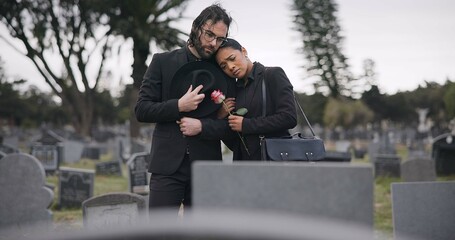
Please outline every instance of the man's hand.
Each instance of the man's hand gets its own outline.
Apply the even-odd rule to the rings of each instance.
[[[192,87],[193,87],[191,84],[188,90],[178,101],[178,106],[179,112],[189,112],[194,110],[197,109],[199,103],[202,102],[205,96],[204,94],[199,94],[199,92],[203,87],[204,86],[200,85],[193,90]]]
[[[186,117],[184,117],[179,121],[177,121],[177,125],[178,123],[180,127],[180,131],[186,136],[194,136],[202,132],[202,124],[200,120],[198,119]]]
[[[238,132],[242,132],[242,128],[243,118],[242,116],[230,115],[228,118],[229,125],[232,130]]]

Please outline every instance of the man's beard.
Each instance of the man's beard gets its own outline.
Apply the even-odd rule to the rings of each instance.
[[[215,53],[215,48],[214,50],[213,48],[211,53],[206,52],[202,45],[201,41],[198,38],[193,44],[196,51],[202,59],[207,59],[211,58],[214,53]]]

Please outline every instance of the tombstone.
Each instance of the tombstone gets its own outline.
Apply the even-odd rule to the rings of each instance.
[[[0,151],[5,153],[6,154],[15,153],[19,153],[20,151],[16,148],[8,144],[4,143],[0,143]]]
[[[328,162],[350,162],[352,157],[352,154],[349,152],[330,151],[329,151],[326,151],[325,158],[321,161]]]
[[[432,158],[435,162],[436,166],[436,171],[438,175],[446,175],[455,174],[455,135],[450,133],[446,133],[448,134],[443,134],[437,137],[433,140],[432,151]]]
[[[347,140],[340,140],[335,142],[335,151],[340,152],[346,152],[350,151],[351,147],[351,142]]]
[[[128,169],[129,175],[128,173],[129,179],[129,191],[133,193],[142,194],[140,195],[145,195],[149,193],[149,180],[148,165],[148,161],[147,157],[150,155],[146,152],[138,153],[133,154],[127,162]]]
[[[83,201],[93,196],[94,182],[94,178],[95,174],[93,170],[78,169],[72,168],[65,168],[61,167],[59,173],[59,187],[58,206],[62,208],[80,208]]]
[[[120,163],[117,160],[105,162],[96,163],[95,169],[96,167],[96,174],[99,175],[116,175],[120,176],[122,175],[122,171]]]
[[[372,229],[373,223],[373,175],[371,166],[339,163],[328,163],[322,162],[318,163],[294,162],[281,163],[273,162],[234,162],[230,164],[207,161],[198,161],[193,163],[192,168],[193,209],[206,208],[226,208],[264,210],[270,210],[345,221],[367,226]]]
[[[39,161],[34,157],[28,154],[22,153],[13,153],[3,157],[0,162],[0,228],[6,228],[12,232],[18,233],[35,227],[40,228],[42,227],[46,229],[52,227],[52,213],[49,209],[53,199],[53,192],[45,186],[45,172],[43,167]],[[0,237],[3,235],[0,232]]]
[[[381,176],[386,177],[400,177],[400,168],[401,160],[400,156],[393,154],[376,154],[373,160],[374,170],[374,176],[377,177]]]
[[[103,229],[115,227],[135,226],[144,221],[147,211],[147,205],[144,197],[133,193],[110,193],[86,199],[82,204],[84,228],[89,229]]]
[[[367,227],[350,224],[344,222],[273,211],[263,211],[228,209],[210,209],[186,210],[184,218],[176,217],[175,210],[156,210],[149,216],[149,220],[141,222],[133,226],[110,227],[110,225],[104,229],[89,229],[85,228],[74,230],[66,234],[60,234],[60,238],[50,235],[33,236],[33,239],[74,240],[146,240],[183,240],[248,240],[314,240],[338,240],[342,239],[365,240],[371,240],[378,239],[372,231]]]
[[[406,182],[429,181],[436,181],[436,177],[435,164],[433,160],[428,159],[414,158],[415,159],[410,159],[401,163],[401,167],[400,172],[402,181]]]
[[[46,172],[46,173],[50,173],[52,174],[57,170],[58,170],[60,164],[59,157],[59,151],[57,146],[55,145],[33,145],[31,148],[31,154],[39,160],[43,166]]]
[[[396,153],[396,149],[391,138],[391,134],[387,134],[385,133],[381,136],[378,135],[380,134],[376,134],[374,140],[369,144],[368,149],[368,153],[370,161],[373,162],[376,158],[377,160],[376,155],[385,155],[383,154],[390,155],[395,155]]]
[[[136,139],[132,139],[131,142],[131,148],[130,152],[131,154],[145,152],[147,151],[147,147],[148,148],[146,143]]]
[[[93,160],[99,160],[101,155],[101,150],[99,146],[91,144],[91,145],[84,146],[84,148],[82,156],[83,158],[87,158]]]
[[[403,237],[412,237],[415,239],[430,239],[435,240],[450,239],[454,239],[455,233],[455,229],[454,225],[455,221],[455,181],[447,182],[424,182],[402,183],[392,183],[391,187],[392,201],[392,207],[394,238],[398,240]]]
[[[56,133],[50,130],[44,130],[40,138],[31,146],[31,155],[35,156],[42,164],[47,174],[48,173],[54,173],[59,167],[61,161],[62,163],[63,153],[63,145],[64,139],[56,134]]]
[[[73,140],[65,140],[63,144],[64,146],[64,154],[63,161],[69,163],[75,163],[80,161],[81,160],[84,148],[84,144],[82,142]]]

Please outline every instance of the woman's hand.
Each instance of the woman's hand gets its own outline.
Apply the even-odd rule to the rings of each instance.
[[[220,104],[223,106],[218,110],[218,114],[217,115],[218,119],[222,119],[227,117],[231,111],[232,112],[235,108],[235,98],[227,98],[223,101],[225,102]]]
[[[232,130],[238,132],[242,132],[242,125],[244,117],[243,116],[231,115],[228,118],[229,125]]]

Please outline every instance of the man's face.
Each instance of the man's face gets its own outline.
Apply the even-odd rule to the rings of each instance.
[[[225,40],[228,30],[227,26],[221,20],[214,24],[210,21],[203,25],[199,31],[199,36],[196,42],[194,42],[194,46],[200,57],[206,59],[210,58],[215,53]]]

